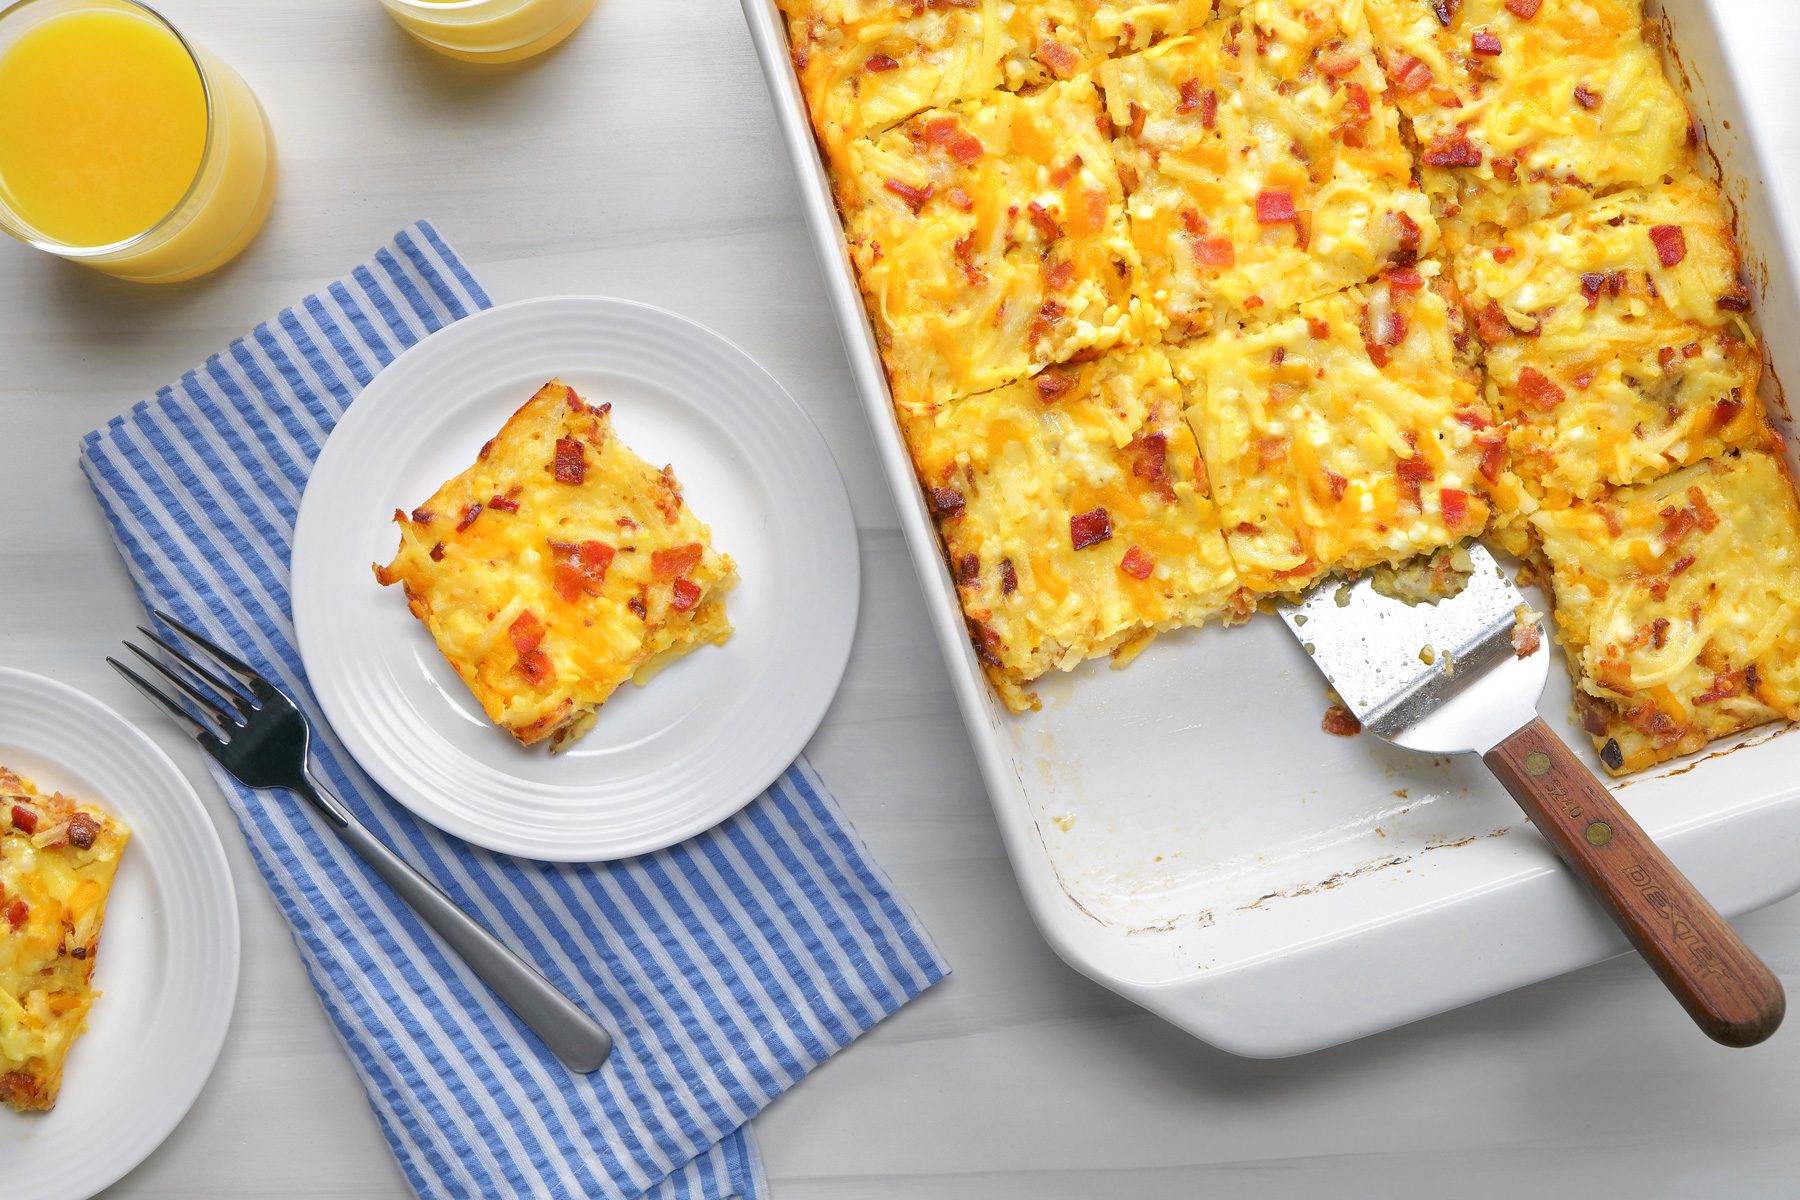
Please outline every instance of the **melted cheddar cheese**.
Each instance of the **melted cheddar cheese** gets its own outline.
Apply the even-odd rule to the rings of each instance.
[[[1391,272],[1388,278],[1308,303],[1289,316],[1254,326],[1232,326],[1168,353],[1188,394],[1187,416],[1197,435],[1233,560],[1244,583],[1258,592],[1297,592],[1331,571],[1363,568],[1433,550],[1482,531],[1490,510],[1483,494],[1500,442],[1477,390],[1475,373],[1459,352],[1458,309],[1429,285],[1435,263],[1420,270]]]
[[[1211,0],[973,0],[899,3],[888,0],[779,0],[788,21],[792,55],[817,136],[831,157],[859,136],[877,134],[926,109],[944,107],[1002,87],[1015,89],[1073,77],[1109,54],[1147,46],[1155,40],[1200,26],[1211,12]]]
[[[1699,748],[1708,741],[1779,717],[1800,718],[1800,510],[1784,464],[1771,453],[1752,450],[1694,465],[1643,485],[1606,491],[1600,497],[1534,513],[1531,521],[1552,572],[1558,633],[1576,672],[1579,711],[1608,769],[1621,775]]]
[[[1034,704],[1025,684],[1051,669],[1067,669],[1104,652],[1128,657],[1159,631],[1249,612],[1219,529],[1197,447],[1182,419],[1182,395],[1161,352],[1143,349],[1073,366],[1049,368],[1034,378],[914,416],[907,427],[918,472],[934,510],[980,656],[1001,696],[1016,711]]]
[[[877,138],[852,144],[838,189],[868,310],[874,319],[896,404],[903,409],[924,408],[1004,385],[1044,366],[1136,341],[1140,335],[1139,262],[1125,229],[1122,192],[1099,124],[1103,119],[1094,83],[1085,75],[1024,97],[1001,92],[976,105],[928,112]]]
[[[642,682],[654,668],[705,643],[722,643],[730,634],[723,597],[736,579],[733,562],[710,547],[710,532],[686,506],[673,472],[649,466],[614,436],[607,406],[591,407],[560,381],[551,381],[515,413],[469,467],[410,513],[396,512],[401,544],[391,564],[374,568],[380,584],[402,584],[411,611],[427,626],[439,649],[494,721],[526,745],[550,736],[556,748],[588,730],[600,705],[628,678]]]
[[[87,1014],[96,997],[91,982],[107,897],[130,831],[101,811],[59,794],[41,794],[30,782],[0,766],[0,1099],[21,1110],[49,1110],[58,1098],[66,1054],[84,1028]]]
[[[1198,35],[1169,40],[1146,52],[1107,62],[1100,72],[1121,176],[1127,189],[1131,234],[1145,267],[1145,285],[1172,338],[1193,336],[1210,328],[1216,308],[1235,314],[1290,311],[1295,305],[1366,280],[1388,262],[1413,263],[1436,243],[1436,226],[1427,197],[1415,186],[1396,111],[1383,98],[1385,85],[1357,0],[1315,0],[1298,5],[1255,0],[1235,20],[1217,22]]]
[[[1365,0],[1397,104],[1410,120],[1417,140],[1424,186],[1442,203],[1452,241],[1462,240],[1484,222],[1511,228],[1582,203],[1592,193],[1630,185],[1650,185],[1690,163],[1689,113],[1664,75],[1657,51],[1644,39],[1641,0],[1444,0]]]
[[[1761,357],[1748,318],[1749,294],[1740,281],[1737,250],[1717,187],[1690,174],[1656,189],[1628,189],[1508,234],[1483,248],[1469,247],[1457,256],[1456,273],[1485,353],[1488,395],[1496,412],[1510,423],[1511,464],[1536,498],[1551,492],[1591,498],[1604,486],[1644,482],[1681,467],[1769,437],[1757,391]]]

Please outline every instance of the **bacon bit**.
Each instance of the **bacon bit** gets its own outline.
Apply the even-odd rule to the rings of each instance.
[[[1729,425],[1743,408],[1741,401],[1734,398],[1720,400],[1715,404],[1712,419],[1712,423],[1715,428],[1723,428]]]
[[[1743,690],[1744,680],[1743,675],[1735,671],[1726,670],[1714,672],[1713,688],[1693,698],[1696,705],[1716,703],[1739,694]]]
[[[1398,91],[1405,95],[1412,95],[1422,91],[1433,82],[1433,74],[1428,65],[1413,56],[1403,53],[1396,53],[1388,64],[1387,70],[1390,80]]]
[[[1543,0],[1505,0],[1505,8],[1519,19],[1527,21],[1531,20],[1541,8]]]
[[[1361,82],[1352,81],[1344,85],[1349,109],[1357,114],[1358,118],[1357,124],[1372,115],[1372,100],[1368,90]]]
[[[1721,296],[1716,301],[1717,307],[1723,310],[1742,313],[1750,311],[1752,306],[1752,299],[1748,290],[1741,286]]]
[[[494,495],[487,504],[488,508],[499,511],[510,512],[517,512],[520,506],[517,500],[503,495]]]
[[[1491,483],[1497,482],[1504,462],[1506,446],[1503,436],[1490,439],[1482,439],[1480,443],[1483,448],[1478,467],[1479,474]]]
[[[1675,545],[1699,524],[1696,513],[1691,509],[1671,506],[1663,509],[1660,515],[1664,518],[1662,537],[1666,547]]]
[[[1147,580],[1155,569],[1155,559],[1136,545],[1132,545],[1125,553],[1120,563],[1120,571],[1140,581]]]
[[[1578,83],[1573,92],[1574,98],[1582,108],[1590,111],[1599,107],[1603,99],[1602,95],[1589,89],[1584,83]]]
[[[608,568],[616,555],[616,550],[611,546],[596,540],[588,540],[581,543],[577,554],[579,565],[583,574],[596,585],[602,582]]]
[[[1686,492],[1700,528],[1704,534],[1713,531],[1719,523],[1719,518],[1711,507],[1704,494],[1698,487],[1690,487]]]
[[[896,70],[899,66],[898,61],[889,55],[883,54],[876,54],[867,59],[863,65],[863,71],[870,73],[880,73]]]
[[[11,806],[10,814],[12,827],[19,832],[28,835],[35,833],[38,826],[38,815],[34,810],[18,805]]]
[[[1330,328],[1328,323],[1322,319],[1308,316],[1307,321],[1310,336],[1315,340],[1326,340],[1330,335]]]
[[[518,669],[528,683],[535,687],[541,688],[555,681],[554,665],[545,652],[540,649],[535,649],[519,655]]]
[[[538,648],[545,636],[545,627],[542,622],[531,610],[527,609],[520,612],[509,627],[508,632],[518,654],[524,655]]]
[[[884,182],[884,189],[901,198],[915,215],[919,213],[934,193],[934,186],[928,183],[921,187],[910,185],[898,179],[890,178]]]
[[[981,157],[984,147],[978,139],[961,127],[954,118],[945,117],[932,120],[924,127],[924,134],[927,141],[942,148],[957,162],[967,167]]]
[[[1695,557],[1691,555],[1680,557],[1670,568],[1670,576],[1675,577],[1681,575],[1695,563]]]
[[[1578,391],[1586,391],[1592,384],[1595,374],[1594,369],[1585,369],[1572,377],[1571,381]]]
[[[1383,272],[1383,276],[1391,289],[1402,292],[1418,291],[1424,287],[1424,279],[1417,271],[1409,268],[1389,268]]]
[[[1342,704],[1334,703],[1327,708],[1321,722],[1321,727],[1324,732],[1341,737],[1357,736],[1362,730],[1362,723]]]
[[[1471,34],[1471,49],[1474,54],[1482,56],[1499,56],[1503,51],[1502,44],[1498,36],[1492,30],[1478,29]]]
[[[1128,103],[1128,122],[1125,128],[1126,135],[1134,139],[1142,135],[1147,115],[1146,110],[1134,101]]]
[[[1001,561],[1000,568],[1001,588],[1003,595],[1010,595],[1016,591],[1018,584],[1016,572],[1012,561],[1008,558]]]
[[[1208,87],[1204,92],[1200,92],[1200,126],[1204,129],[1210,129],[1219,122],[1219,94]]]
[[[1340,78],[1352,72],[1360,65],[1361,59],[1354,53],[1341,47],[1319,56],[1318,65],[1323,73],[1333,78]]]
[[[1589,310],[1597,306],[1601,295],[1608,288],[1609,278],[1607,273],[1591,272],[1582,274],[1580,278],[1580,287],[1582,295],[1586,298]]]
[[[1487,417],[1479,412],[1471,410],[1458,410],[1453,415],[1455,420],[1472,430],[1479,431],[1488,428],[1491,424]]]
[[[1461,490],[1447,487],[1440,490],[1440,503],[1445,524],[1452,531],[1459,529],[1465,524],[1468,516],[1468,494]]]
[[[1294,222],[1298,216],[1292,192],[1286,189],[1264,189],[1257,194],[1255,201],[1255,208],[1257,219],[1260,224],[1282,224]]]
[[[1235,252],[1233,244],[1228,237],[1221,235],[1213,235],[1196,239],[1191,242],[1191,250],[1193,257],[1198,265],[1216,268],[1228,268],[1235,265]]]
[[[1033,346],[1046,335],[1051,332],[1067,313],[1067,309],[1056,300],[1050,299],[1041,304],[1027,325],[1027,335],[1028,343]]]
[[[681,546],[653,551],[651,564],[653,579],[667,580],[688,574],[701,561],[704,551],[700,543],[690,543]]]
[[[1065,260],[1052,263],[1047,266],[1044,274],[1046,286],[1050,291],[1062,291],[1067,289],[1074,276],[1074,266],[1072,262]]]
[[[1059,373],[1051,371],[1045,371],[1035,378],[1035,386],[1039,399],[1045,403],[1052,403],[1064,396],[1074,387],[1074,381]]]
[[[1482,152],[1468,137],[1465,131],[1459,130],[1438,133],[1423,153],[1422,160],[1426,165],[1447,168],[1470,168],[1479,166],[1483,159]]]
[[[556,441],[553,473],[557,482],[572,485],[581,485],[585,479],[585,449],[580,441],[569,438],[560,438]]]
[[[702,590],[697,584],[685,578],[677,578],[672,585],[672,607],[679,612],[686,612],[692,609],[701,597]]]
[[[1055,240],[1063,237],[1063,231],[1051,211],[1035,200],[1028,205],[1028,215],[1031,222],[1046,240]]]
[[[1525,366],[1520,372],[1517,383],[1520,393],[1537,408],[1544,411],[1552,411],[1566,399],[1566,392],[1552,380],[1532,366]]]
[[[1197,80],[1190,77],[1180,81],[1178,85],[1179,98],[1174,110],[1181,113],[1193,112],[1200,107],[1200,93]]]
[[[1431,0],[1431,7],[1434,14],[1442,26],[1449,27],[1452,23],[1461,5],[1462,0]]]
[[[1333,501],[1340,501],[1346,493],[1348,481],[1346,477],[1326,467],[1325,472],[1328,488]]]
[[[429,556],[433,562],[439,562],[443,560],[445,553],[445,545],[442,541],[435,543],[429,552]]]
[[[1071,539],[1074,550],[1081,550],[1110,539],[1113,531],[1108,511],[1102,506],[1070,518]]]
[[[1677,350],[1673,347],[1666,346],[1659,349],[1658,358],[1659,366],[1666,375],[1674,365],[1678,356]]]
[[[946,194],[946,199],[955,207],[964,212],[972,211],[974,205],[971,197],[962,187],[958,186],[950,189]],[[966,239],[972,241],[972,234]]]
[[[1407,213],[1400,211],[1390,213],[1400,229],[1398,244],[1402,254],[1395,255],[1395,260],[1398,265],[1409,266],[1416,260],[1418,252],[1422,248],[1423,231],[1416,221]]]
[[[574,563],[564,560],[555,563],[552,572],[552,581],[553,589],[562,600],[572,604],[578,602],[587,590],[587,579]]]
[[[1258,460],[1260,468],[1266,471],[1285,462],[1289,456],[1289,441],[1285,436],[1258,436],[1257,443]]]
[[[455,529],[459,533],[469,528],[476,520],[483,510],[482,503],[476,502],[469,505]]]
[[[413,522],[422,525],[430,525],[435,519],[436,513],[422,507],[414,509],[410,515]]]
[[[1416,508],[1420,506],[1420,492],[1422,484],[1430,480],[1434,477],[1430,467],[1424,459],[1416,455],[1399,461],[1396,466],[1396,475],[1398,482],[1398,490],[1403,498]]]
[[[30,909],[26,901],[21,898],[15,898],[6,906],[5,915],[12,930],[17,931],[23,927],[29,915]]]
[[[628,609],[641,620],[647,620],[647,609],[642,596],[633,596],[627,603]]]
[[[68,841],[78,849],[84,850],[91,849],[97,836],[101,830],[101,823],[92,816],[83,812],[76,812],[70,819],[68,827]]]
[[[1052,185],[1059,188],[1063,187],[1079,171],[1083,161],[1080,155],[1076,153],[1062,166],[1057,168],[1050,173],[1049,178]]]
[[[1507,245],[1502,245],[1494,248],[1491,255],[1496,262],[1505,263],[1515,257],[1517,252],[1514,247]]]
[[[1130,444],[1134,455],[1131,468],[1133,476],[1143,480],[1167,500],[1174,500],[1174,489],[1168,473],[1167,452],[1167,435],[1162,433],[1150,433],[1137,438]]]
[[[971,232],[953,242],[953,252],[966,278],[971,285],[977,287],[985,285],[988,277],[973,263],[973,253],[976,235]]]
[[[1476,316],[1477,332],[1483,342],[1489,345],[1516,335],[1516,331],[1496,301],[1490,301]]]
[[[1684,232],[1680,226],[1660,225],[1652,228],[1649,233],[1661,263],[1667,269],[1678,265],[1685,259],[1687,250]]]
[[[1254,310],[1262,307],[1265,303],[1264,299],[1259,295],[1251,295],[1244,300],[1243,305],[1246,310]]]
[[[932,507],[938,514],[950,514],[959,512],[964,508],[965,498],[957,489],[946,487],[931,488],[929,494]]]
[[[1666,648],[1668,632],[1671,624],[1668,618],[1658,617],[1652,622],[1651,639],[1652,645],[1654,649],[1660,650]]]
[[[1069,47],[1054,40],[1046,40],[1038,45],[1033,56],[1047,68],[1056,79],[1066,79],[1075,74],[1081,66],[1080,56]]]

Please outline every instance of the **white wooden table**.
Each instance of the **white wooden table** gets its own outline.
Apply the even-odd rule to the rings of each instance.
[[[62,678],[129,712],[195,779],[223,835],[243,909],[244,966],[235,1023],[211,1085],[167,1145],[109,1194],[121,1197],[402,1197],[408,1194],[225,805],[202,775],[198,752],[110,674],[100,658],[140,616],[74,458],[78,437],[369,251],[410,220],[431,216],[501,301],[554,292],[612,293],[668,306],[723,332],[771,368],[822,426],[847,477],[862,533],[865,590],[859,639],[845,685],[810,754],[953,961],[957,974],[784,1097],[757,1124],[775,1193],[786,1200],[1093,1200],[1098,1197],[1563,1196],[1791,1197],[1800,1194],[1800,1027],[1755,1051],[1726,1052],[1701,1039],[1637,961],[1621,960],[1348,1047],[1286,1062],[1239,1061],[1191,1040],[1063,968],[1037,935],[1016,892],[916,600],[914,580],[881,489],[736,0],[609,0],[564,50],[533,66],[489,71],[448,63],[407,43],[372,0],[160,0],[177,25],[241,69],[265,102],[278,134],[285,178],[270,228],[243,261],[216,278],[173,291],[133,288],[0,244],[0,663]],[[1782,143],[1776,159],[1800,164],[1800,6],[1789,0],[1723,0],[1738,23],[1734,49]],[[1742,922],[1749,938],[1800,993],[1800,903],[1790,901]],[[1800,165],[1773,184],[1800,187]]]

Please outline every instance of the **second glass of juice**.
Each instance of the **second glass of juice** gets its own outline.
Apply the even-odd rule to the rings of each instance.
[[[518,61],[546,51],[573,33],[595,7],[596,0],[381,0],[392,16],[413,37],[443,54],[468,61],[499,63]]]
[[[26,243],[119,277],[148,282],[173,282],[203,275],[233,259],[257,234],[271,206],[275,176],[274,144],[264,113],[252,92],[234,71],[185,39],[154,10],[130,0],[22,0],[0,10],[0,228]]]

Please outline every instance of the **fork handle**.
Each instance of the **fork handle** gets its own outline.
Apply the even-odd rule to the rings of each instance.
[[[567,1067],[584,1074],[599,1069],[610,1053],[613,1040],[606,1030],[537,971],[479,923],[460,909],[447,895],[407,863],[363,825],[350,817],[340,821],[334,816],[329,825],[366,862]],[[310,795],[300,789],[302,796],[329,814],[332,806],[344,814],[348,811],[330,792],[309,778]]]
[[[1778,979],[1664,854],[1602,784],[1541,719],[1534,719],[1484,755],[1484,762],[1517,801],[1566,865],[1576,872],[1702,1030],[1715,1040],[1729,1046],[1750,1046],[1767,1039],[1782,1022],[1786,997]]]

